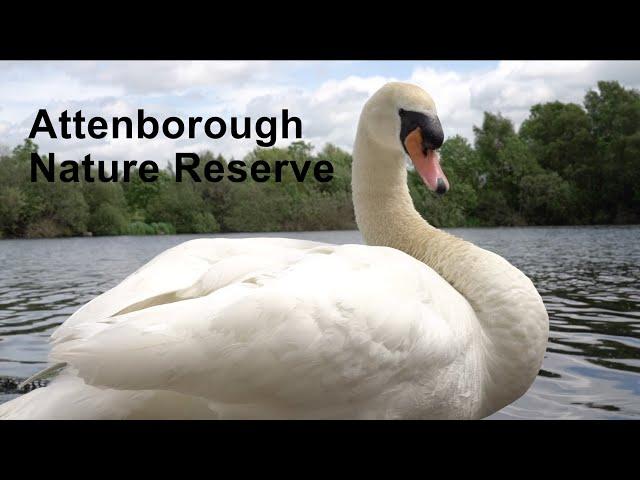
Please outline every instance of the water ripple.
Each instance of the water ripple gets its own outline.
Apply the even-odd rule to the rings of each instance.
[[[505,257],[529,276],[541,293],[550,317],[550,338],[543,365],[533,386],[526,395],[490,418],[640,418],[640,241],[640,226],[624,227],[526,228],[451,229],[453,233]],[[49,347],[47,341],[52,331],[80,306],[115,285],[137,268],[165,249],[197,236],[183,236],[117,237],[0,241],[0,380],[27,377],[45,366]],[[361,243],[359,232],[298,232],[283,234],[259,234],[263,236],[283,236],[339,243]],[[0,403],[16,396],[14,392],[0,392]],[[257,236],[253,234],[236,234],[229,237]]]

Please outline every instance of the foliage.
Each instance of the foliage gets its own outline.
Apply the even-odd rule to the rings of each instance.
[[[129,224],[126,228],[123,233],[127,235],[147,235],[170,234],[176,234],[175,228],[171,224],[165,223],[154,223],[148,224],[144,222],[140,221],[136,221]]]
[[[597,87],[587,92],[582,105],[556,101],[532,106],[528,117],[517,131],[512,121],[500,114],[486,112],[481,125],[473,127],[474,145],[458,135],[447,139],[440,151],[442,166],[450,181],[451,190],[441,198],[426,189],[419,175],[410,166],[408,173],[409,190],[417,210],[433,224],[440,227],[475,225],[527,225],[640,222],[640,93],[614,82],[598,82]],[[171,165],[160,172],[158,181],[145,184],[133,170],[129,182],[87,182],[73,183],[30,181],[30,156],[39,147],[29,140],[0,157],[0,238],[80,235],[90,232],[95,235],[142,235],[184,233],[209,233],[232,231],[277,231],[343,229],[356,228],[351,198],[351,154],[327,143],[316,155],[312,144],[296,141],[286,148],[256,148],[243,159],[249,165],[261,159],[274,167],[276,161],[298,162],[327,160],[334,166],[333,180],[325,183],[313,181],[298,182],[290,168],[284,168],[281,182],[275,182],[273,174],[268,182],[196,182],[188,175],[178,183]],[[204,179],[204,165],[210,160],[231,161],[211,152],[201,152],[198,173]]]
[[[91,214],[88,224],[88,227],[91,232],[96,235],[118,235],[126,232],[127,224],[126,213],[121,210],[115,205],[108,203],[104,203],[96,208]]]
[[[539,173],[523,177],[520,186],[520,200],[523,214],[529,223],[542,225],[547,224],[562,224],[569,216],[571,212],[572,191],[570,185],[555,172]]]

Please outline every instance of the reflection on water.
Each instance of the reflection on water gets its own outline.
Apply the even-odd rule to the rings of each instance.
[[[550,340],[543,366],[535,383],[526,395],[490,418],[640,418],[640,226],[625,227],[523,228],[451,229],[453,233],[504,256],[532,279],[543,297],[551,320]],[[3,385],[12,385],[12,378],[24,378],[45,367],[48,350],[47,340],[52,330],[84,303],[113,286],[161,251],[191,238],[203,237],[182,235],[153,237],[115,237],[0,241],[0,403],[13,397]],[[262,235],[304,238],[335,243],[361,243],[359,232],[309,232]],[[253,234],[235,234],[228,237],[257,236]]]

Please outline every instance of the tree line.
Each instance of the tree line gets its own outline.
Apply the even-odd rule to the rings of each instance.
[[[485,112],[482,124],[473,128],[474,144],[459,135],[447,139],[441,149],[442,165],[453,188],[440,198],[428,191],[417,173],[410,168],[408,174],[410,192],[417,209],[437,227],[513,225],[610,224],[640,223],[640,91],[623,87],[617,82],[598,82],[597,88],[587,91],[582,104],[555,102],[533,105],[528,116],[517,131],[511,120],[498,113]],[[285,148],[256,148],[243,159],[247,165],[262,159],[272,165],[277,161],[304,162],[330,161],[335,169],[332,182],[297,181],[291,172],[285,172],[280,182],[194,182],[190,177],[176,183],[172,165],[161,171],[158,181],[146,183],[134,174],[130,182],[30,182],[30,159],[37,146],[28,139],[9,154],[0,156],[0,236],[36,238],[90,234],[97,235],[239,232],[350,229],[355,227],[351,193],[351,155],[328,143],[317,154],[309,143],[296,142]],[[227,161],[223,156],[204,151],[200,156],[202,169],[208,160]]]

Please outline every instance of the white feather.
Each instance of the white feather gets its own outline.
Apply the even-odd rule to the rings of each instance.
[[[440,396],[451,397],[474,390],[473,377],[467,382],[447,382],[437,374],[468,363],[475,315],[469,306],[453,315],[448,305],[466,305],[464,298],[432,270],[404,253],[390,248],[353,245],[337,246],[281,239],[259,238],[229,241],[219,239],[190,241],[164,253],[76,313],[54,335],[57,340],[51,354],[52,361],[66,362],[87,385],[118,390],[169,391],[223,405],[251,405],[254,417],[359,416],[386,417],[424,415],[424,396],[433,396],[437,384]],[[144,300],[158,296],[176,292],[169,302],[157,302],[126,313],[115,314]],[[186,286],[183,265],[198,266],[199,276]],[[69,403],[69,416],[74,416],[74,402]]]

